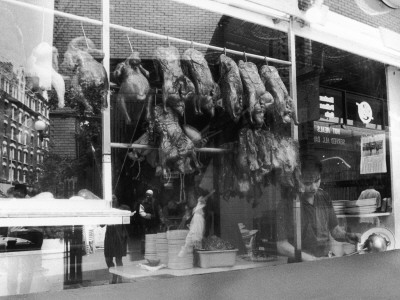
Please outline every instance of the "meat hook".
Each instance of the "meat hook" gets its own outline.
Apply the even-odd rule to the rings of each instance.
[[[267,67],[269,65],[267,57],[265,55],[265,59],[264,57]]]
[[[247,57],[245,51],[243,51],[243,55],[244,55],[245,62],[247,62]]]

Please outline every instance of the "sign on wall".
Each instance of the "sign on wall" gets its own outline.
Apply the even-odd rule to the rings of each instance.
[[[386,153],[385,134],[375,134],[377,135],[365,136],[361,137],[361,151],[360,174],[387,173],[386,160]]]

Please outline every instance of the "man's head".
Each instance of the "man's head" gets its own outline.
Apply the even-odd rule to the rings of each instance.
[[[308,155],[301,158],[301,174],[302,172],[301,180],[304,187],[304,193],[309,194],[315,195],[318,190],[320,186],[321,182],[322,165],[318,158],[312,155]]]
[[[152,198],[153,196],[153,191],[151,190],[147,190],[145,194],[146,196],[146,198]]]

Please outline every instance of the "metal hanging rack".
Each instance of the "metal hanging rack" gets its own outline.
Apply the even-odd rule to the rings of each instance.
[[[169,43],[172,41],[184,44],[188,44],[192,47],[196,46],[199,47],[220,51],[225,54],[228,53],[243,56],[244,52],[235,50],[192,41],[156,33],[151,32],[111,23],[109,23],[109,27],[114,29],[132,34],[136,34],[159,39],[166,39]],[[35,10],[52,14],[62,17],[78,21],[92,24],[100,26],[104,25],[103,21],[75,15],[48,8],[44,8],[39,6],[14,0],[1,0],[1,1]],[[290,66],[290,73],[292,74],[290,82],[291,86],[291,93],[295,93],[293,87],[295,83],[293,79],[295,75],[295,64],[292,63],[294,56],[292,52],[294,48],[294,37],[289,26],[289,50],[291,61],[282,60],[250,53],[245,53],[246,57],[264,60],[267,63],[275,63]],[[151,145],[136,144],[116,143],[110,142],[111,148],[140,149],[152,149]],[[198,152],[223,153],[232,151],[228,149],[212,148],[203,147],[195,149]]]

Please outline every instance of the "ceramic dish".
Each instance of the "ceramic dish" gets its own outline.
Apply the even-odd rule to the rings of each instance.
[[[387,250],[393,250],[395,246],[395,238],[393,233],[388,229],[384,227],[376,227],[368,230],[363,233],[361,237],[361,241],[357,246],[357,250],[360,251],[362,250],[365,243],[369,236],[375,233],[380,235],[384,237],[389,243],[387,247]]]

